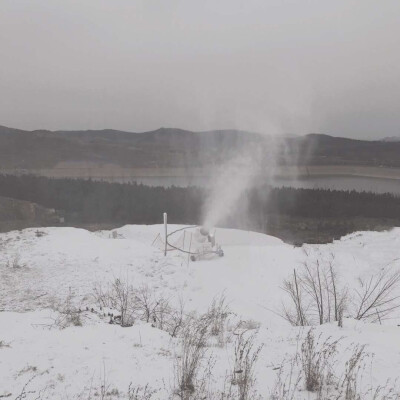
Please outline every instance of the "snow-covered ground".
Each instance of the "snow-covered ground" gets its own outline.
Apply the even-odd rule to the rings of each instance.
[[[218,229],[216,233],[217,241],[222,245],[225,256],[190,262],[187,255],[172,251],[165,257],[160,249],[152,245],[158,234],[162,235],[163,225],[127,226],[111,231],[92,232],[73,228],[53,228],[29,229],[0,234],[0,397],[16,399],[28,382],[26,398],[71,399],[101,395],[101,385],[105,386],[111,398],[125,398],[130,382],[134,387],[147,385],[157,391],[151,399],[168,399],[175,386],[174,368],[180,341],[148,323],[136,321],[132,327],[123,328],[109,322],[95,303],[92,290],[97,284],[105,287],[117,278],[125,279],[135,287],[147,286],[174,304],[181,298],[188,313],[193,311],[199,314],[206,312],[213,299],[223,294],[236,320],[251,321],[247,325],[259,326],[256,341],[263,345],[256,367],[256,387],[262,398],[269,399],[281,364],[295,354],[307,329],[290,326],[279,314],[285,294],[282,289],[283,281],[305,262],[329,262],[332,258],[341,283],[352,291],[358,278],[377,273],[384,267],[400,267],[400,227],[387,233],[365,232],[352,234],[327,245],[305,245],[298,249],[276,238],[252,232]],[[337,364],[342,364],[348,359],[350,348],[357,344],[366,344],[369,357],[363,380],[364,388],[385,385],[390,378],[392,387],[400,373],[400,328],[396,313],[381,325],[345,318],[343,329],[333,322],[315,328],[315,335],[332,340],[341,338]],[[208,351],[215,361],[212,377],[213,385],[221,387],[227,374],[232,368],[232,342],[210,347]],[[71,326],[61,330],[53,325],[57,315],[53,305],[68,298],[82,309],[82,326]],[[294,398],[312,400],[316,396],[304,390],[304,385],[300,384]],[[169,230],[180,228],[170,225]]]

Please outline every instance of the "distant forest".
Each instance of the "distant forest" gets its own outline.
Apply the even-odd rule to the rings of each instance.
[[[147,224],[161,223],[163,211],[168,212],[170,223],[201,224],[207,194],[204,189],[193,187],[184,188],[176,187],[151,187],[133,183],[129,184],[112,183],[88,180],[46,178],[28,175],[19,176],[9,175],[0,175],[0,196],[4,196],[36,203],[48,208],[53,208],[65,215],[66,222],[92,223]],[[334,218],[341,220],[358,217],[385,219],[400,219],[400,197],[390,194],[375,194],[363,192],[284,188],[274,188],[263,186],[244,193],[232,218],[223,222],[224,226],[253,229],[264,232],[266,220],[271,217],[282,216],[319,219]]]

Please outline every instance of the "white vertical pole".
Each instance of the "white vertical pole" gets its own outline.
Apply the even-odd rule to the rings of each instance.
[[[189,264],[190,256],[191,248],[192,236],[192,232],[190,235],[190,236],[189,252],[188,252],[187,267]]]
[[[165,237],[165,245],[164,256],[166,256],[167,252],[167,213],[164,212],[163,217],[164,221]]]

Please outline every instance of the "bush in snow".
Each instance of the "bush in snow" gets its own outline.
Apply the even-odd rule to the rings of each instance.
[[[229,308],[226,303],[226,299],[224,295],[222,295],[218,298],[214,298],[208,310],[207,316],[210,320],[210,334],[213,336],[217,336],[224,332],[225,326],[225,322],[230,312]]]
[[[255,378],[255,366],[262,348],[262,345],[255,347],[255,333],[249,335],[246,331],[237,334],[234,350],[234,365],[232,373],[232,383],[237,389],[237,400],[249,400],[255,398],[254,390]]]
[[[345,364],[345,368],[344,372],[337,382],[336,387],[339,396],[345,400],[357,400],[362,399],[361,390],[361,385],[362,375],[366,367],[365,360],[369,355],[365,352],[365,345],[355,345],[353,349],[352,348],[352,353],[349,359]]]
[[[101,310],[103,308],[108,308],[115,311],[116,315],[114,321],[114,314],[110,313],[112,323],[117,322],[123,327],[133,326],[132,325],[134,321],[135,307],[134,297],[135,298],[133,287],[127,279],[121,278],[117,278],[108,285],[105,291],[100,283],[96,283],[93,288],[93,296]]]
[[[289,305],[284,303],[282,315],[287,320],[293,325],[298,326],[307,326],[335,321],[342,327],[344,313],[347,307],[348,299],[348,289],[340,286],[337,274],[334,265],[334,259],[332,255],[332,259],[325,263],[317,259],[315,263],[305,262],[299,273],[295,268],[292,277],[284,281],[283,286],[283,290],[289,295]]]
[[[315,400],[400,400],[400,392],[396,387],[396,383],[389,382],[384,386],[372,386],[365,383],[364,378],[368,366],[367,361],[372,355],[366,351],[366,345],[353,344],[343,352],[349,353],[349,358],[343,363],[338,361],[338,346],[341,339],[332,342],[329,338],[321,342],[321,335],[317,339],[312,328],[307,334],[295,355],[289,360],[285,360],[278,369],[278,375],[271,396],[271,400],[293,400],[297,398],[299,385],[303,383],[306,390],[315,393]]]
[[[337,321],[339,326],[342,326],[344,312],[347,306],[347,289],[341,289],[338,287],[334,270],[322,271],[318,265],[314,270],[309,265],[305,265],[304,269],[299,275],[294,269],[293,278],[284,281],[283,289],[289,295],[291,304],[283,306],[283,317],[293,325],[298,326],[307,326],[317,324],[323,324],[328,322]]]
[[[127,395],[128,399],[129,400],[151,400],[156,392],[156,391],[151,389],[148,384],[144,386],[140,386],[134,387],[131,382],[129,386]]]
[[[218,346],[221,347],[225,344],[225,338],[226,322],[228,317],[231,313],[226,301],[224,294],[214,298],[206,313],[201,316],[201,319],[203,319],[203,323],[208,326],[210,336],[216,337],[218,341]]]
[[[321,343],[320,338],[316,339],[313,330],[310,328],[301,346],[300,356],[302,371],[304,377],[305,389],[312,392],[319,392],[323,387],[332,383],[333,373],[334,358],[337,352],[337,346],[340,340],[332,341],[328,339]]]
[[[65,299],[55,299],[51,307],[56,313],[52,318],[54,323],[49,326],[51,327],[57,327],[61,329],[66,328],[70,326],[82,326],[82,316],[80,308],[75,304],[74,298],[74,294],[70,288],[69,292]]]
[[[10,346],[10,344],[2,340],[0,340],[0,349],[3,348],[9,348]]]
[[[172,307],[167,300],[163,300],[160,304],[157,311],[156,316],[156,323],[158,328],[167,332],[173,337],[177,337],[183,329],[186,322],[187,318],[185,311],[185,304],[182,298],[179,298],[177,307]]]
[[[119,323],[124,327],[131,326],[135,319],[150,323],[155,327],[168,332],[172,337],[176,337],[178,333],[183,327],[185,319],[185,306],[183,300],[179,299],[177,308],[171,306],[169,300],[156,293],[155,290],[146,285],[135,288],[129,283],[127,279],[117,278],[104,290],[101,284],[97,283],[93,289],[93,295],[100,309],[104,308],[108,308],[115,311],[116,315],[112,312],[111,322]]]
[[[135,310],[138,315],[139,319],[146,322],[150,322],[157,323],[157,320],[162,321],[169,309],[169,305],[167,301],[162,297],[156,296],[153,290],[147,285],[143,285],[134,291],[134,300]]]
[[[17,270],[26,268],[26,264],[22,262],[20,256],[17,252],[13,257],[8,259],[6,264],[7,268],[14,269],[12,270]]]
[[[133,296],[132,292],[132,288],[128,281],[122,280],[118,278],[114,280],[111,286],[111,291],[109,294],[111,308],[115,309],[119,312],[120,324],[123,328],[124,327],[132,326],[134,319],[134,304],[132,300]]]
[[[294,400],[301,382],[301,371],[298,371],[297,367],[299,355],[297,352],[293,358],[283,360],[279,367],[273,369],[278,370],[278,373],[272,391],[271,390],[270,400]]]
[[[361,320],[369,320],[373,322],[381,321],[389,316],[394,311],[400,308],[400,297],[399,293],[400,275],[400,270],[393,270],[389,268],[383,268],[381,271],[367,278],[359,278],[359,286],[355,291],[356,295],[354,299],[355,309],[355,318]]]
[[[193,394],[196,390],[198,383],[197,379],[200,367],[205,357],[207,350],[206,346],[209,335],[209,326],[206,319],[192,319],[183,329],[181,341],[181,353],[177,356],[175,368],[176,384],[176,393],[181,399],[186,400],[191,399]]]
[[[226,377],[222,389],[216,388],[211,380],[214,363],[213,356],[207,357],[207,343],[212,331],[209,319],[201,318],[197,319],[193,317],[182,332],[182,347],[181,354],[177,357],[175,373],[176,379],[176,388],[174,395],[183,400],[253,400],[260,399],[255,387],[256,379],[255,368],[262,346],[256,346],[256,333],[252,333],[242,330],[236,334],[236,340],[232,347],[233,353],[232,369]]]
[[[358,286],[350,292],[347,287],[341,286],[334,265],[334,258],[332,255],[330,260],[326,262],[318,259],[314,262],[306,261],[300,270],[294,269],[293,275],[283,283],[283,289],[290,299],[283,304],[282,316],[294,326],[306,326],[336,321],[341,328],[343,324],[343,318],[345,312],[356,319],[374,322],[380,322],[391,315],[395,311],[400,309],[400,271],[385,266],[378,273],[358,279]]]

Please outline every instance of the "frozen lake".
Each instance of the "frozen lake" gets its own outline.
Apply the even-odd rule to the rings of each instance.
[[[391,193],[400,195],[400,180],[394,179],[375,178],[350,176],[325,176],[317,177],[304,177],[297,179],[285,179],[279,178],[270,183],[276,187],[290,187],[316,189],[346,190],[364,191],[378,193]],[[143,177],[107,179],[109,181],[117,181],[122,183],[135,182],[150,186],[161,186],[165,187],[176,186],[180,187],[195,186],[205,187],[209,185],[212,178],[202,176],[194,177],[185,177],[179,176],[173,177]]]

